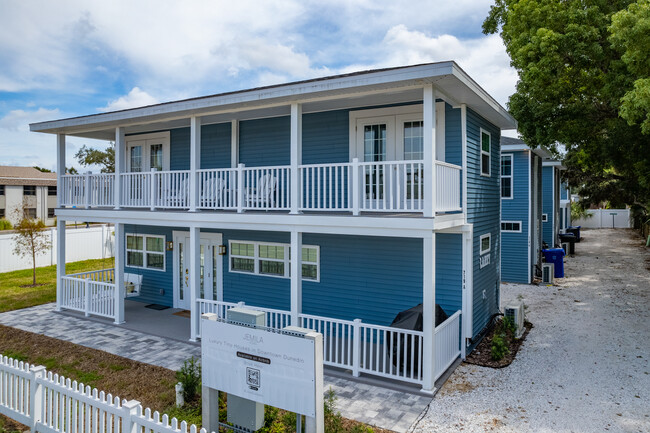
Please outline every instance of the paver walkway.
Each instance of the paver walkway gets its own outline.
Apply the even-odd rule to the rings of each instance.
[[[508,284],[502,285],[502,303],[521,297],[527,307],[527,317],[534,325],[513,363],[508,368],[494,369],[464,364],[457,369],[433,400],[427,413],[414,429],[418,432],[571,432],[650,432],[650,251],[636,231],[620,229],[585,230],[583,242],[576,244],[576,256],[567,258],[565,268],[567,277],[556,281],[556,286]]]
[[[0,314],[0,324],[102,350],[131,359],[175,370],[179,369],[185,359],[194,356],[200,357],[201,353],[199,345],[144,333],[122,327],[55,312],[53,304],[46,304],[26,309],[13,311]],[[337,399],[337,408],[344,417],[357,420],[372,425],[404,433],[413,423],[431,400],[430,397],[408,393],[326,375],[324,381],[326,390],[334,389]]]

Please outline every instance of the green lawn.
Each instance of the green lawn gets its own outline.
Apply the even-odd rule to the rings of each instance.
[[[25,308],[46,303],[53,302],[56,300],[56,266],[48,266],[36,268],[36,282],[43,285],[35,287],[20,287],[31,285],[32,281],[32,270],[29,269],[4,273],[0,273],[0,312]],[[79,272],[104,269],[113,267],[113,258],[89,260],[66,264],[66,273],[70,274]]]

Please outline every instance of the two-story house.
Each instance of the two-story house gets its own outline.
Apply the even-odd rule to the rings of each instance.
[[[570,205],[569,194],[567,186],[561,179],[561,171],[567,169],[560,161],[552,160],[545,160],[543,163],[542,174],[543,190],[542,195],[543,199],[542,212],[543,239],[550,249],[560,245],[559,234],[565,231],[570,224]]]
[[[35,219],[41,219],[47,225],[53,225],[55,220],[55,210],[57,203],[56,197],[57,193],[57,177],[55,173],[42,172],[32,167],[6,166],[0,166],[0,217],[8,220],[13,224],[17,224],[20,219],[20,213],[15,212],[25,207],[25,216]]]
[[[476,337],[499,308],[500,222],[500,130],[516,128],[515,120],[453,61],[361,72],[183,100],[126,110],[32,124],[31,131],[56,134],[59,173],[64,173],[66,135],[115,141],[116,174],[59,175],[58,215],[58,255],[65,256],[64,223],[69,219],[114,223],[116,249],[115,270],[69,276],[61,264],[58,269],[57,307],[86,311],[124,321],[124,295],[143,301],[191,310],[191,339],[200,338],[200,313],[224,311],[239,302],[267,312],[267,326],[299,325],[324,332],[325,365],[420,384],[424,391],[433,391],[436,378],[476,343]],[[408,330],[389,327],[397,313],[422,303],[422,329]],[[141,275],[141,288],[131,293],[124,276]],[[436,326],[436,304],[449,318]]]

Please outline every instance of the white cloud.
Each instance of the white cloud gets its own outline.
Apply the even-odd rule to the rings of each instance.
[[[29,131],[29,124],[49,120],[58,117],[60,113],[58,109],[50,110],[41,107],[35,111],[13,110],[8,113],[2,118],[0,120],[0,130],[19,132],[25,132]]]
[[[143,91],[138,87],[134,87],[127,95],[119,97],[120,98],[111,101],[104,107],[97,109],[101,112],[106,112],[115,111],[138,107],[146,106],[156,104],[159,102],[156,98]]]

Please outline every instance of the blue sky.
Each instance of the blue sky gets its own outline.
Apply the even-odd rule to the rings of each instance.
[[[153,0],[69,1],[0,0],[0,165],[36,165],[54,169],[56,164],[54,136],[29,132],[28,123],[96,113],[209,94],[368,69],[454,59],[481,85],[504,106],[517,80],[499,36],[486,36],[481,33],[481,24],[493,0],[418,1],[384,0],[284,0],[262,1]],[[69,137],[67,141],[68,164],[80,168],[72,156],[81,145],[103,146],[107,143]]]

